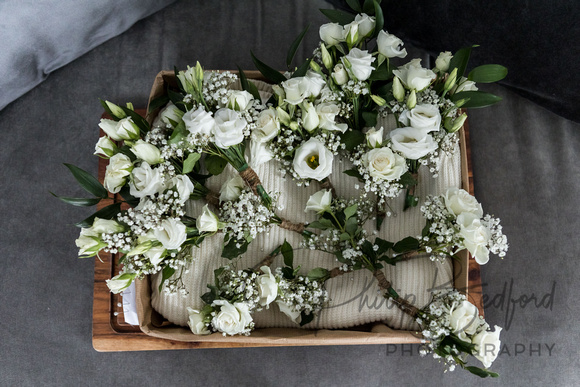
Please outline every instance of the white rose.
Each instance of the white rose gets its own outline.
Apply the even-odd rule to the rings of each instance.
[[[276,110],[270,107],[260,113],[256,122],[256,128],[252,134],[252,139],[259,142],[267,142],[271,140],[279,134],[280,130],[280,123],[277,117]]]
[[[212,325],[216,330],[229,335],[234,335],[247,332],[247,327],[252,323],[252,318],[249,312],[249,308],[246,304],[238,302],[233,305],[226,300],[215,300],[212,305],[220,306],[220,311],[212,318]]]
[[[101,119],[99,125],[100,128],[112,139],[116,141],[127,140],[135,140],[140,137],[140,133],[139,128],[135,125],[130,117],[126,117],[118,121],[107,119]]]
[[[401,48],[403,44],[403,41],[394,35],[393,35],[381,30],[377,38],[378,52],[385,57],[390,58],[398,57],[403,58],[407,56],[407,52],[405,48]]]
[[[110,140],[107,136],[103,136],[102,138],[101,136],[95,146],[95,150],[94,154],[97,155],[102,156],[106,158],[112,157],[115,153],[117,148],[113,141]]]
[[[316,112],[319,118],[319,127],[323,129],[334,131],[339,131],[343,133],[348,129],[348,125],[344,123],[335,124],[335,117],[339,114],[340,110],[339,106],[331,102],[326,102],[316,105]]]
[[[260,269],[264,274],[257,277],[256,282],[258,286],[258,294],[260,298],[259,303],[262,306],[266,306],[275,300],[278,294],[278,285],[275,277],[268,266],[262,266]]]
[[[281,83],[285,93],[285,97],[284,101],[292,105],[296,105],[301,104],[303,100],[309,96],[308,82],[304,82],[303,77],[295,77]]]
[[[466,91],[478,91],[478,89],[475,82],[467,79],[468,78],[463,77],[462,76],[457,85],[452,88],[451,93],[452,94],[461,92]]]
[[[129,287],[137,275],[134,273],[123,273],[114,277],[109,280],[106,280],[106,283],[109,289],[112,293],[117,294]]]
[[[422,68],[420,64],[421,60],[417,58],[393,71],[393,74],[398,77],[405,86],[410,90],[421,91],[429,86],[436,77],[436,74],[431,70]]]
[[[129,184],[130,190],[130,194],[135,197],[140,198],[147,196],[151,196],[165,190],[163,174],[159,168],[152,169],[147,162],[143,161],[140,166],[133,169],[132,174],[132,178]]]
[[[202,208],[202,214],[197,218],[196,222],[196,226],[199,232],[208,232],[212,233],[218,231],[219,227],[219,219],[209,208],[207,204]]]
[[[382,127],[378,130],[375,129],[377,128],[372,128],[366,133],[366,137],[367,143],[370,148],[376,148],[381,147],[383,140],[383,136],[384,128]]]
[[[252,168],[256,168],[256,167],[273,159],[274,155],[266,143],[251,140],[249,148],[250,156],[249,166]]]
[[[349,79],[348,74],[343,64],[339,63],[334,66],[333,70],[332,77],[336,84],[341,85],[347,83]]]
[[[345,66],[354,77],[360,81],[364,81],[369,78],[374,68],[371,64],[375,61],[375,58],[365,50],[361,50],[357,48],[352,48],[349,53],[345,56],[341,58],[342,61]]]
[[[344,41],[343,34],[343,26],[337,23],[328,23],[321,25],[319,31],[319,35],[321,39],[328,47],[336,45],[343,41]]]
[[[479,326],[479,312],[476,306],[465,300],[458,305],[453,305],[450,312],[450,326],[453,331],[461,340],[469,342],[470,340],[467,335],[473,335],[477,330]]]
[[[183,120],[187,130],[192,134],[210,135],[213,131],[215,126],[215,120],[211,112],[207,112],[202,106],[199,106],[197,110],[191,110],[185,113],[183,117]]]
[[[107,246],[107,245],[99,239],[98,233],[94,231],[92,227],[90,228],[82,228],[80,232],[79,238],[74,241],[79,251],[78,256],[92,256],[96,254],[103,248]]]
[[[380,179],[390,181],[399,179],[407,170],[406,160],[402,157],[396,154],[386,147],[382,148],[376,148],[371,150],[363,156],[362,160],[366,168],[368,169],[370,176]]]
[[[480,219],[476,215],[466,212],[464,212],[457,217],[457,223],[460,227],[459,235],[463,238],[463,242],[466,248],[470,253],[478,264],[482,265],[487,263],[489,260],[489,250],[487,246],[491,237],[491,234],[488,228],[481,223]]]
[[[162,262],[166,255],[166,248],[163,246],[154,246],[143,252],[143,256],[150,260],[150,263],[155,266],[159,265]]]
[[[166,107],[161,110],[158,115],[155,119],[152,125],[154,127],[173,127],[172,121],[179,123],[182,119],[184,112],[178,108],[170,101],[166,106]]]
[[[187,307],[189,317],[188,324],[192,332],[196,335],[207,335],[211,333],[206,324],[204,320],[205,320],[206,316],[197,310]]]
[[[500,352],[501,343],[499,336],[502,329],[501,327],[495,326],[494,332],[487,331],[483,331],[472,338],[472,342],[475,346],[476,353],[474,355],[477,359],[481,361],[485,368],[489,368]]]
[[[235,111],[227,108],[222,108],[215,112],[215,128],[214,126],[215,145],[221,148],[227,148],[234,145],[240,144],[244,139],[244,130],[247,125],[247,121]]]
[[[175,250],[180,248],[182,244],[186,241],[187,237],[186,231],[186,227],[180,220],[173,218],[169,218],[161,221],[161,229],[155,229],[154,234],[155,238],[168,250]]]
[[[299,323],[301,315],[301,313],[300,312],[295,310],[292,304],[288,304],[281,300],[276,300],[276,304],[277,304],[281,312],[288,316],[293,322],[298,323]]]
[[[332,171],[333,155],[324,145],[324,144],[315,138],[311,138],[300,146],[296,151],[293,162],[294,169],[300,178],[305,179],[315,179],[320,181],[329,176]]]
[[[194,190],[194,186],[191,180],[188,176],[184,175],[178,175],[171,180],[173,187],[178,192],[179,196],[179,203],[183,204],[188,200]]]
[[[419,129],[424,129],[428,132],[439,130],[441,125],[441,115],[438,106],[431,104],[420,104],[409,110],[404,110],[399,117],[399,121],[404,125]]]
[[[450,62],[453,56],[451,52],[447,51],[440,53],[435,62],[435,68],[440,72],[446,72],[449,68]]]
[[[130,174],[133,168],[133,165],[129,157],[121,153],[118,153],[109,159],[109,163],[106,168],[104,182],[104,186],[110,193],[118,193],[126,181],[126,177]]]
[[[373,32],[376,24],[375,18],[363,13],[364,14],[358,14],[352,22],[348,24],[343,27],[343,38],[352,46],[357,44]]]
[[[308,70],[305,77],[302,78],[302,82],[304,83],[304,89],[307,90],[307,97],[317,97],[320,95],[321,91],[326,84],[324,78],[319,74],[311,70]]]
[[[447,188],[447,190],[443,196],[444,196],[445,205],[451,214],[458,216],[464,213],[470,213],[480,219],[483,215],[482,205],[477,201],[475,197],[471,195],[465,190],[454,187]]]
[[[227,107],[233,110],[240,111],[244,111],[251,107],[253,103],[254,97],[248,92],[244,90],[243,91],[235,90],[230,93],[228,100]]]
[[[312,103],[306,102],[303,105],[302,125],[307,131],[311,132],[319,126],[320,120],[316,110]]]
[[[330,207],[332,199],[332,192],[329,190],[321,190],[310,196],[308,200],[305,208],[305,212],[312,211],[316,212],[316,213],[320,214],[326,211],[330,210]]]
[[[92,229],[95,233],[101,234],[105,233],[109,234],[123,232],[125,228],[115,220],[111,220],[103,219],[96,217],[93,222]]]
[[[161,154],[160,150],[155,146],[144,141],[140,139],[130,148],[137,158],[147,162],[148,164],[153,165],[157,164],[162,161]]]
[[[230,179],[223,184],[220,190],[220,198],[219,196],[220,201],[232,201],[237,200],[245,186],[244,180],[238,175]]]
[[[438,148],[437,141],[423,129],[417,129],[409,127],[395,129],[389,133],[389,137],[392,143],[392,149],[399,152],[408,159],[415,160],[420,159]]]

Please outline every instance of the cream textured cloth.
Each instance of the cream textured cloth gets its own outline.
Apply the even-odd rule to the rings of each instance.
[[[381,321],[396,329],[414,330],[418,326],[395,306],[380,296],[376,280],[368,270],[361,270],[328,280],[326,285],[331,301],[306,328],[334,329]],[[207,284],[213,284],[213,270],[230,263],[227,259],[221,257],[223,235],[216,234],[202,243],[201,247],[193,249],[194,261],[188,273],[183,275],[183,282],[188,292],[186,296],[158,293],[160,275],[153,279],[152,306],[168,320],[176,324],[186,326],[188,319],[187,307],[201,309],[205,303],[199,297],[207,291]],[[427,304],[431,299],[430,289],[434,287],[453,287],[453,274],[451,262],[435,263],[424,257],[398,263],[395,267],[387,264],[383,271],[400,295],[419,308]],[[299,234],[272,225],[269,232],[260,235],[251,243],[246,254],[236,264],[238,269],[251,268],[286,239],[295,248],[294,257],[295,266],[301,265],[301,274],[317,266],[332,269],[340,264],[335,257],[327,253],[302,249],[297,249],[302,238]],[[283,178],[275,160],[254,168],[265,188],[271,193],[280,192],[279,203],[283,203],[283,208],[275,211],[280,217],[295,222],[309,222],[315,220],[314,212],[305,213],[304,208],[309,197],[321,189],[320,184],[313,180],[309,187],[300,187],[289,177]],[[390,241],[395,242],[407,236],[419,236],[425,223],[418,206],[403,212],[404,192],[390,202],[397,215],[386,218],[377,236]],[[416,193],[422,200],[429,194],[441,194],[450,186],[461,187],[460,153],[458,146],[452,157],[442,154],[439,178],[433,178],[425,167],[420,168]],[[351,167],[348,160],[335,157],[331,179],[339,197],[349,198],[360,196],[354,186],[359,181],[341,172]],[[254,314],[255,327],[297,327],[273,302],[270,308]],[[207,185],[213,192],[218,192],[223,182],[235,176],[235,172],[229,165],[223,174],[208,179]],[[189,201],[186,206],[188,215],[198,217],[205,202],[200,201]],[[370,220],[365,226],[372,241],[374,221]],[[283,266],[282,258],[278,256],[271,267]],[[388,127],[386,121],[382,120],[377,125]],[[267,91],[266,86],[259,84],[260,90]]]

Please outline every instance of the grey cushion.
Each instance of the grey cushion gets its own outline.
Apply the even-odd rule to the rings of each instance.
[[[52,72],[68,63],[107,40],[125,31],[137,21],[161,9],[175,0],[52,0],[38,1],[2,0],[0,6],[0,110],[44,80]]]

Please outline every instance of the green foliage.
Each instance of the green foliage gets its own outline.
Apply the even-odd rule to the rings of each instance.
[[[181,171],[185,174],[192,172],[195,166],[195,165],[201,157],[202,156],[198,153],[190,153],[186,159],[184,160],[183,167],[183,171]]]
[[[164,94],[152,100],[149,104],[147,113],[149,114],[157,109],[161,108],[167,104],[170,100],[169,96],[166,94]]]
[[[508,72],[507,68],[503,66],[495,64],[488,64],[486,65],[482,65],[475,68],[469,73],[468,78],[470,80],[479,83],[491,83],[499,81],[503,79],[507,76]]]
[[[378,36],[379,32],[383,29],[384,25],[384,18],[383,14],[382,9],[380,5],[381,0],[374,0],[372,1],[373,5],[373,8],[376,20],[375,31],[373,35],[374,37]],[[366,7],[366,3],[370,0],[366,0],[365,5]]]
[[[348,130],[341,135],[341,141],[346,147],[346,151],[352,151],[358,146],[363,143],[366,139],[365,135],[361,131],[355,130]]]
[[[59,199],[64,202],[71,205],[76,206],[86,207],[95,205],[99,203],[102,199],[103,198],[81,198],[65,197],[57,195],[51,192],[50,191],[51,194]]]
[[[310,63],[312,59],[307,59],[300,65],[292,75],[291,78],[301,77],[305,76],[310,66]]]
[[[162,274],[162,278],[161,282],[159,286],[159,292],[161,292],[163,284],[165,283],[165,281],[169,279],[175,273],[175,269],[167,265],[163,267]]]
[[[240,256],[246,252],[250,242],[243,240],[236,240],[231,238],[224,246],[221,257],[226,258],[231,260]],[[236,246],[240,243],[240,247]]]
[[[298,48],[302,41],[310,26],[309,24],[299,35],[293,42],[290,47],[287,54],[286,63],[289,70],[291,70],[291,64],[294,57]]]
[[[313,269],[308,272],[307,277],[312,281],[322,281],[326,280],[329,276],[330,272],[326,269],[318,267]]]
[[[261,97],[257,88],[255,84],[251,82],[249,82],[243,70],[238,66],[237,66],[239,73],[241,85],[243,90],[247,91],[257,100],[261,100]]]
[[[471,54],[472,48],[479,46],[474,44],[473,46],[467,47],[462,48],[455,53],[452,58],[450,62],[448,72],[451,73],[455,67],[458,69],[457,74],[458,79],[464,75]]]
[[[214,175],[218,175],[222,173],[228,163],[228,161],[221,157],[216,155],[208,155],[205,159],[205,164],[206,168],[210,174]]]
[[[456,93],[450,97],[451,101],[456,102],[462,100],[467,100],[461,107],[466,108],[480,108],[490,106],[502,100],[502,98],[493,94],[485,92],[479,91],[465,91]]]
[[[363,177],[362,176],[358,171],[358,169],[354,168],[351,169],[343,171],[346,175],[353,177],[356,177],[358,180],[363,181]]]
[[[108,198],[108,191],[104,187],[97,179],[87,172],[82,169],[71,164],[63,164],[69,169],[73,176],[77,181],[83,189],[97,197],[104,198]]]
[[[251,52],[251,56],[256,67],[262,74],[266,78],[272,83],[277,84],[286,81],[286,78],[278,71],[274,69],[262,62]]]
[[[300,316],[301,316],[300,322],[300,326],[303,326],[311,322],[314,318],[314,313],[307,314],[303,311],[302,311]]]
[[[99,218],[109,220],[115,218],[117,214],[121,211],[121,203],[114,203],[96,212],[92,215],[82,221],[75,224],[78,227],[86,228],[91,227],[95,219],[95,218]]]
[[[290,268],[293,268],[293,250],[291,245],[285,240],[283,244],[281,246],[281,252],[283,256],[285,265]]]
[[[467,371],[482,378],[491,377],[495,378],[499,377],[499,374],[488,370],[486,369],[482,369],[478,367],[472,366],[466,366],[468,367],[464,367]]]
[[[391,248],[397,253],[403,253],[417,250],[419,247],[419,242],[416,238],[412,237],[407,237],[394,244],[395,245]]]
[[[370,127],[375,127],[377,123],[378,112],[376,111],[363,111],[362,114],[363,119],[365,123],[365,126]]]
[[[319,9],[332,23],[337,23],[343,26],[350,23],[354,20],[356,15],[342,11],[338,10],[328,9]]]

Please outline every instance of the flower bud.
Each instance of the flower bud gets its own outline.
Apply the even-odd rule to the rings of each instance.
[[[162,161],[161,154],[160,150],[155,146],[144,141],[140,139],[132,146],[131,150],[137,158],[147,162],[148,164],[153,165],[160,163]]]
[[[371,148],[376,148],[381,147],[383,140],[383,135],[384,129],[382,126],[378,131],[374,128],[370,129],[366,134],[367,145]]]
[[[276,112],[279,122],[286,126],[290,126],[290,123],[291,119],[289,114],[284,110],[280,107],[279,106],[276,108]]]
[[[371,99],[379,106],[383,106],[386,105],[386,100],[379,96],[375,95],[371,95]]]
[[[343,64],[337,64],[334,68],[333,70],[332,77],[336,84],[341,85],[345,84],[349,79],[348,74]]]
[[[209,209],[207,204],[203,208],[202,214],[197,218],[196,222],[196,226],[199,232],[208,232],[213,233],[217,232],[220,226],[219,218]]]
[[[104,136],[100,138],[95,146],[95,150],[94,154],[107,159],[113,156],[117,151],[117,147],[114,142],[108,138],[108,137]]]
[[[450,118],[452,117],[447,117],[445,120],[444,126],[448,133],[453,133],[457,131],[462,127],[465,122],[467,118],[467,115],[465,112],[455,119]]]
[[[292,121],[289,126],[291,130],[295,131],[299,129],[299,125],[298,122],[294,121]]]
[[[449,69],[449,65],[451,60],[453,56],[450,51],[446,51],[440,53],[435,62],[435,66],[436,70],[442,73],[447,71]]]
[[[114,277],[109,280],[106,280],[106,284],[112,293],[117,294],[129,287],[135,278],[137,273],[124,273],[118,275]]]
[[[329,71],[331,70],[333,66],[333,62],[332,58],[327,49],[325,45],[322,42],[321,47],[321,52],[322,60],[324,65]]]
[[[444,87],[444,91],[446,92],[450,90],[455,84],[457,79],[457,68],[454,68],[452,72],[450,74],[445,82]]]
[[[310,61],[310,63],[309,65],[311,69],[317,73],[322,73],[320,66],[314,61]]]
[[[406,106],[407,104],[408,109],[412,109],[416,106],[417,102],[416,94],[415,90],[412,90],[409,95],[407,99]]]
[[[393,79],[393,94],[395,98],[398,102],[403,102],[405,95],[405,90],[399,78],[395,76]]]
[[[108,101],[105,101],[106,104],[113,116],[114,116],[119,119],[125,118],[126,116],[125,112],[118,106]]]
[[[311,132],[317,128],[320,122],[318,114],[315,108],[312,103],[304,103],[303,115],[302,119],[303,127],[309,132]]]

